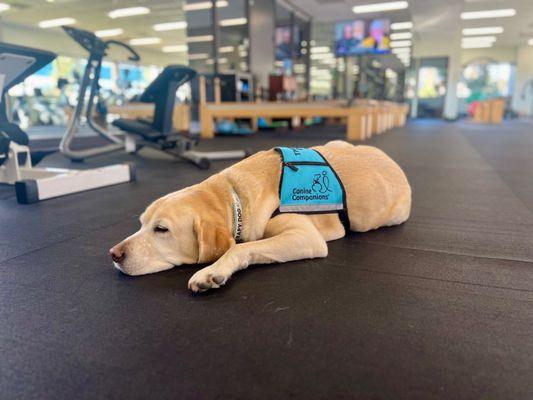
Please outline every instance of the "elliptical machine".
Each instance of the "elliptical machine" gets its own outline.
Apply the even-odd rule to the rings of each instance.
[[[176,91],[182,85],[188,82],[196,76],[196,72],[187,66],[173,65],[167,66],[145,90],[138,99],[142,102],[156,104],[153,120],[136,119],[138,120],[120,118],[112,123],[125,133],[124,138],[115,135],[99,127],[93,120],[93,112],[95,100],[99,93],[99,80],[103,59],[111,45],[121,46],[129,52],[131,61],[139,61],[140,57],[130,46],[115,40],[103,41],[93,33],[72,27],[63,26],[64,31],[73,39],[89,52],[89,57],[80,87],[77,106],[60,146],[62,153],[74,160],[80,161],[86,158],[122,149],[129,153],[133,153],[143,146],[151,147],[192,163],[203,170],[209,168],[211,160],[217,160],[238,159],[247,157],[250,152],[243,150],[220,151],[214,152],[201,152],[194,150],[198,140],[185,137],[174,131],[173,124],[174,107],[176,99]],[[78,129],[84,106],[85,94],[90,86],[90,91],[85,114],[89,127],[101,136],[112,142],[111,144],[84,150],[73,150],[70,146]]]

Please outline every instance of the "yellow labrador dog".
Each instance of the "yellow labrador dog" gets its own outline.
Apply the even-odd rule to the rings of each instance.
[[[127,275],[139,275],[157,272],[184,264],[213,263],[193,274],[188,284],[190,290],[198,292],[221,287],[236,272],[254,264],[279,263],[307,258],[326,257],[328,253],[327,241],[342,238],[346,232],[338,213],[306,214],[284,213],[273,215],[280,205],[279,189],[282,164],[280,154],[274,149],[258,153],[212,176],[201,183],[167,195],[153,202],[140,217],[141,226],[140,230],[113,247],[110,252],[115,267]],[[355,146],[343,141],[334,141],[314,148],[327,160],[344,185],[349,226],[352,231],[364,232],[384,226],[400,224],[408,219],[411,207],[411,189],[403,170],[381,150],[368,146]]]

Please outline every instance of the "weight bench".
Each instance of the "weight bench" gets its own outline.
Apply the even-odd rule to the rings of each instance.
[[[203,169],[209,168],[211,160],[236,159],[245,158],[248,154],[245,150],[209,152],[200,152],[194,150],[198,140],[185,137],[174,131],[173,116],[176,99],[176,92],[179,87],[192,79],[196,76],[196,71],[185,66],[175,65],[168,65],[146,89],[140,97],[139,102],[155,103],[155,112],[152,120],[119,118],[111,123],[126,133],[126,149],[147,146],[166,152],[174,156],[188,161]],[[135,138],[141,138],[140,143]]]

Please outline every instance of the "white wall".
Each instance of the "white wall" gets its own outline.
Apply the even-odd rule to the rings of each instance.
[[[461,51],[461,63],[463,66],[477,59],[483,58],[487,58],[493,60],[497,62],[504,62],[515,63],[517,55],[517,49],[514,47],[492,47],[494,48],[476,49],[466,49]]]
[[[514,94],[512,103],[513,109],[523,115],[533,116],[533,46],[524,46],[518,48],[517,53],[516,72]],[[530,90],[525,90],[524,86],[529,82],[528,89]]]
[[[477,59],[485,58],[500,62],[508,62],[516,65],[516,79],[512,101],[512,109],[523,115],[533,115],[533,82],[530,91],[524,92],[524,86],[528,81],[533,79],[533,47],[529,46],[515,47],[497,47],[485,49],[474,49],[464,50],[460,49],[460,36],[445,39],[431,38],[424,38],[424,40],[414,40],[413,45],[413,54],[415,58],[438,57],[449,57],[448,83],[444,114],[446,118],[452,118],[457,115],[457,105],[456,88],[461,76],[462,67],[467,64]]]
[[[461,63],[460,36],[459,32],[446,38],[437,38],[425,37],[424,40],[413,40],[413,55],[415,58],[438,57],[448,57],[448,71],[446,93],[443,113],[445,118],[449,119],[453,119],[457,118],[458,112],[457,85],[461,76]]]

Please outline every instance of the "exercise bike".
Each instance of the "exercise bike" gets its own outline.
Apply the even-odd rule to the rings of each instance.
[[[140,102],[156,104],[153,120],[116,119],[112,124],[123,132],[124,136],[120,137],[98,126],[93,119],[95,101],[99,94],[99,79],[103,60],[111,46],[120,46],[128,51],[130,61],[139,61],[140,57],[133,48],[121,42],[114,40],[103,41],[91,32],[71,27],[63,26],[64,31],[74,40],[90,53],[82,80],[76,108],[60,146],[61,152],[73,160],[80,161],[86,158],[118,150],[124,150],[129,153],[134,153],[142,147],[150,147],[170,154],[175,157],[188,161],[202,169],[210,168],[210,160],[235,159],[245,158],[249,153],[243,150],[211,152],[201,152],[194,150],[198,140],[183,136],[173,130],[173,116],[177,89],[182,85],[188,82],[196,76],[196,72],[186,66],[174,65],[167,66],[146,89],[139,98]],[[85,114],[88,126],[99,135],[112,142],[108,145],[82,150],[72,150],[71,145],[79,126],[84,107],[85,94],[90,87]]]
[[[11,122],[7,115],[6,97],[9,89],[22,82],[31,75],[54,60],[57,55],[46,51],[15,45],[0,42],[0,183],[15,185],[16,194],[18,202],[24,204],[34,203],[42,200],[79,192],[131,181],[135,179],[134,166],[129,164],[120,164],[95,169],[79,170],[52,168],[39,168],[33,167],[45,157],[58,151],[58,149],[47,149],[37,152],[30,152],[28,135],[17,125]]]

